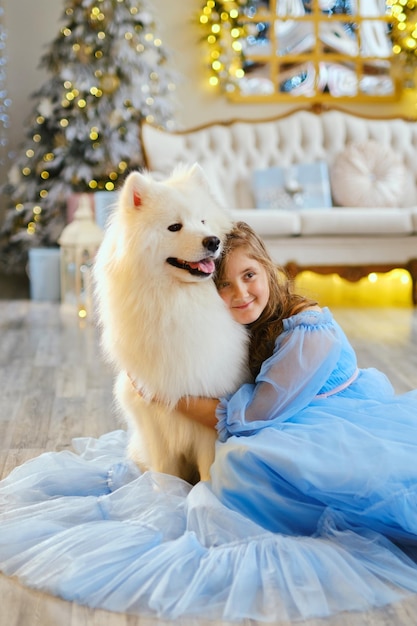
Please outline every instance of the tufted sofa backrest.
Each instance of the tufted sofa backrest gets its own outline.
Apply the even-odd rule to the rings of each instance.
[[[183,131],[167,132],[146,124],[142,126],[141,133],[146,165],[149,170],[168,175],[179,162],[190,163],[198,161],[221,192],[229,208],[252,208],[254,204],[251,188],[251,177],[253,169],[261,169],[273,166],[286,166],[294,163],[326,160],[330,167],[335,157],[350,143],[374,140],[393,149],[401,158],[409,173],[407,184],[407,205],[417,204],[417,122],[398,118],[386,119],[370,119],[336,110],[329,110],[318,113],[308,110],[298,110],[275,119],[235,121],[216,123]]]

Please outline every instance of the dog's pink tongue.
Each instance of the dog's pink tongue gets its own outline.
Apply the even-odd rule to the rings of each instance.
[[[213,260],[211,259],[204,259],[200,261],[195,263],[189,263],[190,267],[194,269],[197,269],[202,272],[209,274],[213,273],[215,269],[215,264]]]

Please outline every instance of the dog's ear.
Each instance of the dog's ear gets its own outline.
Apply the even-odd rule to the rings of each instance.
[[[199,183],[198,184],[204,187],[208,189],[209,187],[209,181],[203,169],[197,161],[191,167],[189,171],[189,176]]]
[[[144,197],[146,196],[149,185],[149,181],[146,176],[138,172],[130,173],[125,182],[123,188],[123,194],[126,200],[125,206],[130,206],[139,210],[144,203]]]

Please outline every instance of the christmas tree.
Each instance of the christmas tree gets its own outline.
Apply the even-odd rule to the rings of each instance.
[[[27,143],[23,146],[21,155],[10,170],[8,182],[3,190],[10,199],[11,207],[7,210],[0,232],[0,269],[11,272],[19,272],[25,267],[29,247],[55,245],[64,225],[67,198],[72,193],[116,189],[130,170],[144,166],[139,136],[140,121],[145,120],[166,128],[172,128],[174,77],[161,42],[155,31],[155,23],[150,10],[151,0],[67,0],[63,16],[64,25],[39,64],[52,76],[33,94],[36,104],[28,122]]]

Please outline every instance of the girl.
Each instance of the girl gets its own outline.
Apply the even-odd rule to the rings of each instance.
[[[285,278],[278,274],[261,242],[247,225],[238,223],[231,234],[217,276],[218,289],[235,319],[251,328],[251,366],[254,380],[226,399],[194,398],[188,402],[190,416],[218,428],[219,438],[211,480],[192,487],[176,477],[148,472],[142,474],[125,460],[126,434],[118,430],[95,440],[75,441],[77,452],[47,453],[15,469],[0,485],[0,569],[30,585],[92,607],[173,619],[185,616],[209,619],[278,621],[326,616],[344,610],[363,610],[393,602],[417,590],[417,566],[412,557],[417,534],[417,427],[417,391],[396,398],[388,380],[376,370],[358,370],[353,350],[329,311],[291,292]]]
[[[218,290],[235,320],[248,326],[251,332],[250,367],[256,382],[242,386],[230,399],[195,399],[181,404],[191,418],[198,419],[217,428],[220,440],[211,474],[211,489],[221,501],[271,531],[294,535],[315,533],[324,519],[337,519],[339,527],[377,530],[396,542],[409,546],[417,541],[417,467],[414,459],[417,451],[417,390],[397,397],[386,376],[375,369],[359,370],[354,352],[345,335],[328,310],[291,292],[288,283],[277,271],[263,243],[246,223],[238,223],[228,237],[216,278]]]

